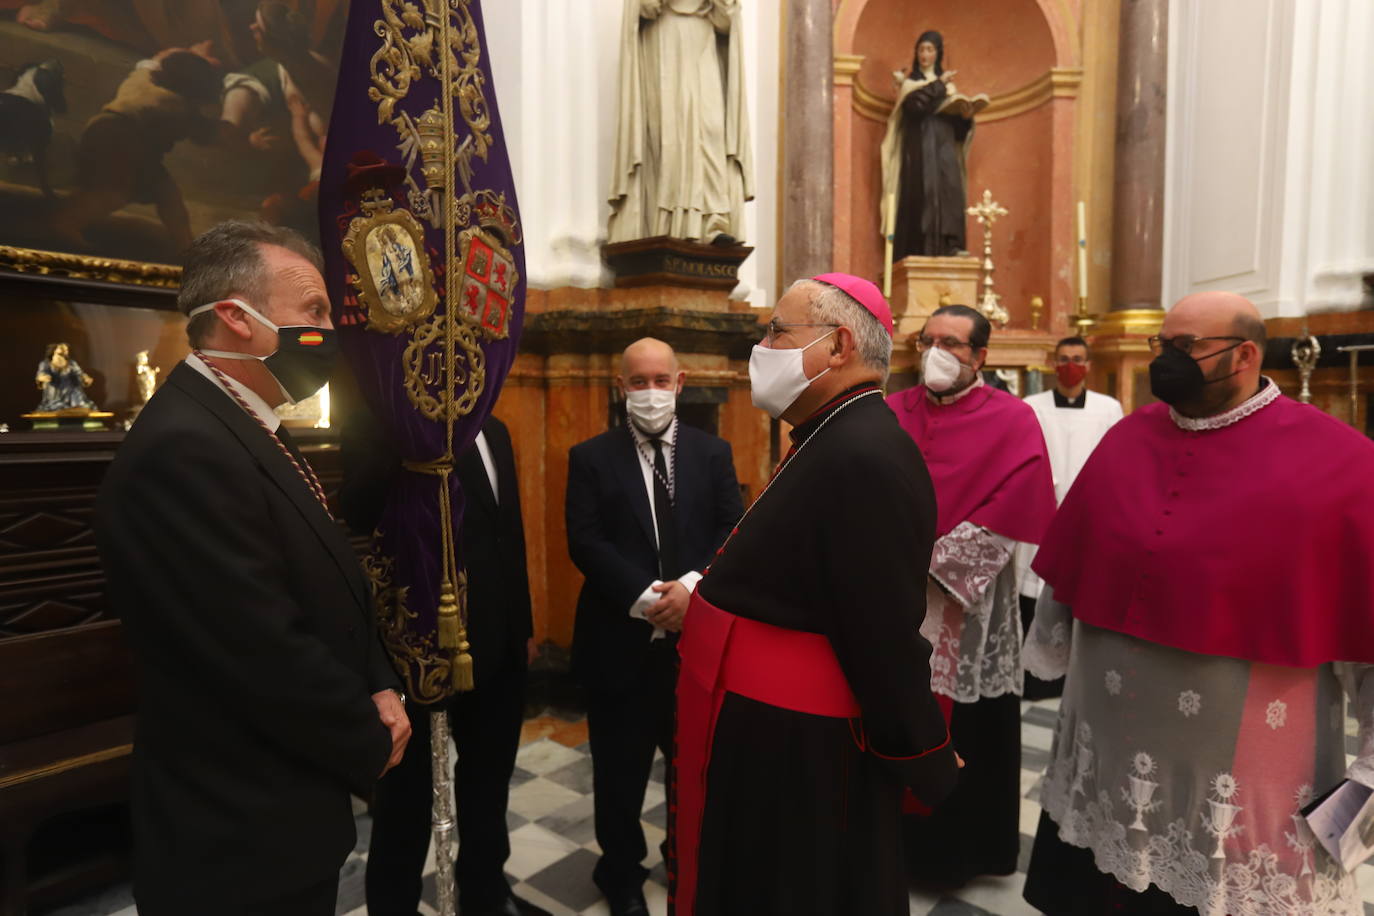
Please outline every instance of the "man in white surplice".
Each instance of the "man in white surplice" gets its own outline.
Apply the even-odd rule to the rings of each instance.
[[[753,198],[752,158],[744,92],[740,0],[625,0],[622,31],[617,135],[609,197],[612,207],[607,240],[617,242],[661,236],[724,244],[743,241],[742,215],[744,203]]]
[[[1027,670],[1047,679],[1068,673],[1040,799],[1043,811],[1027,873],[1025,897],[1036,909],[1059,916],[1197,914],[1208,916],[1355,916],[1363,911],[1357,882],[1320,846],[1299,809],[1346,778],[1374,787],[1374,572],[1374,444],[1342,422],[1283,396],[1261,373],[1266,332],[1255,306],[1233,293],[1201,293],[1184,298],[1166,315],[1160,335],[1151,339],[1150,391],[1162,402],[1139,408],[1109,431],[1085,465],[1041,543],[1034,567],[1046,583],[1023,654]],[[1360,724],[1360,756],[1347,768],[1343,689]]]
[[[1086,380],[1092,366],[1088,344],[1082,337],[1072,336],[1059,341],[1054,350],[1055,386],[1049,390],[1028,396],[1024,400],[1034,411],[1044,436],[1050,459],[1056,502],[1061,503],[1087,459],[1109,429],[1124,416],[1122,406],[1114,397],[1087,390]],[[1017,550],[1022,617],[1028,627],[1033,617],[1035,600],[1039,597],[1043,584],[1029,566],[1035,555],[1035,545],[1019,544]],[[1024,698],[1034,700],[1058,695],[1062,685],[1044,683],[1032,675],[1026,680]]]

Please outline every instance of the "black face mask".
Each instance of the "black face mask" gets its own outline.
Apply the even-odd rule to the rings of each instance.
[[[278,348],[271,354],[264,357],[241,353],[215,350],[201,350],[204,354],[221,358],[246,360],[259,359],[276,380],[286,396],[294,403],[310,398],[328,383],[339,354],[339,347],[336,330],[308,325],[278,326],[242,300],[228,299],[278,335]],[[191,310],[188,317],[213,308],[217,302]]]
[[[263,359],[263,363],[289,397],[297,403],[312,396],[328,383],[339,354],[339,346],[335,330],[310,326],[283,326],[278,329],[279,337],[278,349],[271,355]]]
[[[1169,346],[1149,364],[1151,392],[1157,399],[1171,406],[1186,404],[1199,398],[1206,386],[1228,379],[1238,373],[1234,372],[1215,379],[1206,379],[1199,362],[1175,347]],[[1208,358],[1228,352],[1241,344],[1238,343],[1203,358]]]

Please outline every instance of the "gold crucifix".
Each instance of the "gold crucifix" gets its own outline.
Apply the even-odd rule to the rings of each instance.
[[[984,189],[981,203],[967,208],[967,214],[975,216],[984,229],[983,276],[983,292],[978,304],[979,310],[991,321],[1005,325],[1011,315],[999,305],[1000,297],[994,290],[992,251],[992,225],[998,218],[1008,215],[1008,210],[993,200],[990,190]]]

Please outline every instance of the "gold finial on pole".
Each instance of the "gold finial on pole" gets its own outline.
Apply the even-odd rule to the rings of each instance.
[[[983,291],[977,307],[989,320],[1005,325],[1010,316],[1006,309],[1000,306],[1000,296],[994,290],[992,251],[992,225],[998,218],[1008,215],[1009,211],[993,200],[990,190],[985,189],[980,204],[966,208],[969,215],[975,216],[984,229],[983,276]]]
[[[1044,299],[1040,296],[1033,296],[1030,300],[1029,306],[1030,312],[1031,330],[1035,331],[1039,330],[1040,321],[1044,310]]]
[[[1306,405],[1311,403],[1310,381],[1321,353],[1321,346],[1319,340],[1309,332],[1306,318],[1304,318],[1300,335],[1293,343],[1291,349],[1291,358],[1298,369],[1301,382],[1301,389],[1298,400]]]

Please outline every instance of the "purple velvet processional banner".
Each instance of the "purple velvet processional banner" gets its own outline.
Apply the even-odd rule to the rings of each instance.
[[[457,456],[471,446],[498,396],[515,356],[522,327],[526,285],[521,223],[496,100],[480,0],[352,0],[320,183],[320,227],[336,327],[363,398],[404,460],[404,472],[390,494],[365,566],[372,585],[384,641],[415,700],[429,704],[473,685],[465,623],[466,577],[459,552],[463,497],[454,469]]]

